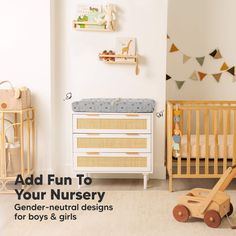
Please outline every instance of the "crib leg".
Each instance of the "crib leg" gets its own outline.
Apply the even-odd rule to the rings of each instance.
[[[172,175],[169,175],[169,191],[172,192],[173,192],[173,179]]]

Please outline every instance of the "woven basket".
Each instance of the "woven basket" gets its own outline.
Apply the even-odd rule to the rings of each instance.
[[[10,81],[2,81],[0,84],[8,83],[9,84],[11,88],[9,89],[1,89],[0,92],[0,110],[20,110],[28,108],[31,106],[31,94],[29,89],[24,87],[19,89],[13,87]]]

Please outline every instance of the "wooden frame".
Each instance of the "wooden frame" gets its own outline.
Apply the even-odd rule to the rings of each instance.
[[[28,176],[34,173],[35,157],[35,112],[34,108],[27,108],[29,109],[6,111],[0,111],[1,135],[0,148],[0,193],[15,193],[14,189],[17,187],[9,189],[7,185],[10,183],[14,185],[15,180],[17,175],[21,174],[24,179]],[[20,148],[19,153],[20,162],[19,171],[13,173],[9,173],[7,165],[7,161],[8,145],[6,138],[7,133],[10,128],[13,128],[13,133],[12,135],[14,139],[13,144],[18,140]],[[21,189],[28,189],[30,186],[20,186]],[[11,125],[6,126],[7,121],[11,121]]]
[[[236,164],[236,101],[169,101],[167,105],[167,168],[169,176],[169,190],[173,191],[173,178],[220,178],[226,169],[231,166]],[[183,143],[180,143],[180,157],[173,157],[172,142],[173,131],[174,125],[173,121],[174,115],[174,111],[177,107],[181,112],[181,118],[180,127],[182,135],[186,135],[187,154],[183,156]],[[229,135],[233,137],[232,150],[233,148],[233,157],[229,159]],[[223,154],[221,157],[219,151],[220,147],[219,142],[219,136],[223,139]],[[210,147],[215,149],[213,156],[210,156]],[[200,141],[200,138],[204,138],[204,150],[202,150],[203,145]],[[195,146],[194,156],[192,156],[193,150],[192,140]],[[212,135],[214,140],[213,144],[209,142]],[[193,140],[193,134],[195,138]],[[202,155],[204,152],[204,158]]]
[[[134,61],[128,61],[130,60],[126,61],[124,60],[120,61],[104,60],[103,61],[108,64],[122,64],[131,65],[135,65],[135,74],[138,75],[140,71],[139,66],[139,55],[133,55],[135,56],[127,55],[123,55],[119,54],[113,55],[105,55],[100,53],[99,56],[100,59],[113,58],[119,58],[130,59],[134,59]]]

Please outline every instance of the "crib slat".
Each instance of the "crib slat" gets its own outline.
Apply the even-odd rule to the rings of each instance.
[[[219,112],[219,133],[222,134],[223,134],[223,112],[222,108]]]
[[[233,165],[235,165],[236,163],[236,111],[234,111],[234,123],[233,128],[234,126],[233,133]]]
[[[196,174],[199,174],[200,172],[200,111],[198,110],[196,110]]]
[[[177,160],[177,173],[180,174],[181,174],[182,164],[182,159],[181,161],[182,155],[182,144],[181,142],[180,145],[180,151],[179,149],[180,155]],[[180,129],[183,133],[183,125],[184,113],[181,112],[181,118],[180,125]],[[182,138],[181,141],[182,142]]]
[[[230,134],[231,126],[231,119],[230,112],[231,114],[230,110],[227,110],[228,114],[229,112],[227,122],[228,123],[227,132],[228,136]],[[230,109],[230,104],[228,106]]]
[[[204,121],[205,137],[205,174],[209,174],[209,110],[205,110],[204,113]]]
[[[214,143],[214,174],[218,174],[218,165],[219,153],[218,136],[218,115],[217,111],[213,111],[213,118],[214,128],[213,126],[214,140],[215,140]]]
[[[191,120],[192,115],[190,109],[187,113],[187,172],[188,176],[190,174],[191,162],[191,122],[192,118]]]
[[[223,132],[223,151],[224,149],[223,153],[224,151],[223,156],[223,170],[224,172],[227,168],[227,158],[228,152],[227,143],[228,127],[228,118],[229,112],[228,114],[227,110],[224,110],[223,128],[224,129]]]

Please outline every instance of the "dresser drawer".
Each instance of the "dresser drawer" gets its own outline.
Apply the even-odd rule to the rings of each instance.
[[[151,137],[150,135],[142,134],[74,134],[73,137],[73,144],[74,144],[73,148],[74,152],[150,152],[151,150]]]
[[[151,133],[151,122],[152,114],[120,114],[122,113],[114,114],[96,114],[92,113],[90,114],[73,114],[73,132],[76,133]]]
[[[75,153],[74,156],[74,160],[75,168],[79,170],[88,171],[117,171],[122,170],[124,171],[130,168],[138,170],[148,171],[152,171],[151,170],[150,162],[151,164],[150,157],[151,159],[150,153],[99,153],[93,152],[95,153]]]

